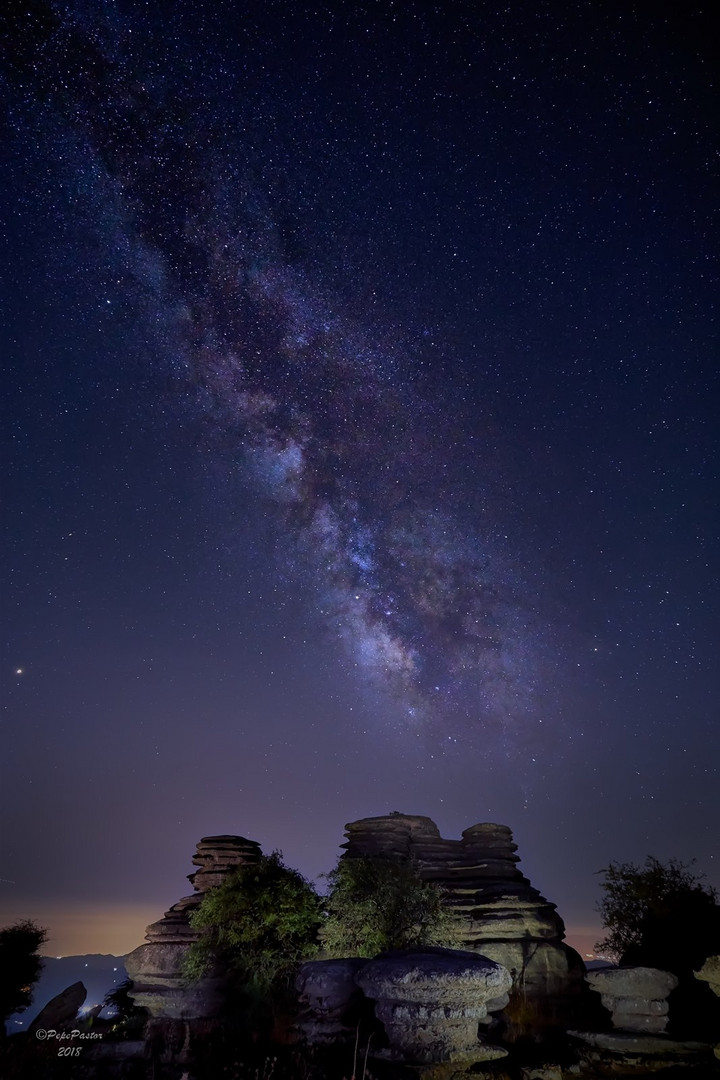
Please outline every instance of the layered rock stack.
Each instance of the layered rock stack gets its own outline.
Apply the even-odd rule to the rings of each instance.
[[[346,857],[375,856],[412,858],[424,880],[436,882],[445,894],[457,948],[474,951],[502,965],[512,974],[514,986],[513,1003],[516,1031],[525,1023],[529,1026],[566,1022],[570,1002],[580,994],[585,970],[580,955],[564,944],[565,928],[554,904],[547,901],[516,868],[519,860],[509,827],[486,822],[465,829],[460,840],[443,839],[431,818],[394,813],[383,817],[361,819],[346,826]]]
[[[237,836],[223,835],[203,838],[199,843],[191,862],[200,869],[187,877],[195,889],[194,894],[182,898],[169,909],[160,920],[147,927],[146,942],[128,955],[125,960],[126,969],[133,982],[132,996],[137,1006],[147,1008],[151,1019],[178,1019],[211,1017],[216,1015],[222,998],[223,980],[221,973],[212,974],[192,986],[186,986],[182,974],[183,961],[191,944],[201,936],[190,924],[189,916],[200,904],[206,892],[222,883],[226,876],[239,866],[259,861],[262,849],[256,842]]]
[[[582,1046],[580,1064],[582,1075],[613,1076],[645,1075],[668,1071],[673,1076],[694,1076],[705,1077],[716,1073],[711,1067],[713,1052],[712,1046],[701,1042],[675,1039],[665,1034],[668,1018],[667,996],[678,986],[678,978],[672,973],[645,967],[608,968],[587,973],[587,982],[601,997],[602,1004],[612,1015],[612,1031],[568,1032]]]
[[[587,973],[586,979],[591,988],[601,994],[602,1005],[611,1012],[613,1028],[628,1032],[659,1034],[666,1030],[668,1015],[667,997],[678,984],[678,978],[672,973],[644,967],[608,968]]]

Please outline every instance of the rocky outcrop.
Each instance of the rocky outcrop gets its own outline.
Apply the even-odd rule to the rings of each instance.
[[[682,1078],[696,1076],[701,1080],[714,1076],[712,1048],[702,1042],[674,1040],[665,1035],[656,1035],[627,1032],[613,1031],[587,1033],[567,1032],[570,1036],[581,1044],[579,1063],[576,1067],[577,1075],[592,1080],[602,1077],[616,1077],[620,1080],[630,1077],[656,1075]]]
[[[136,1005],[147,1009],[152,1019],[178,1019],[212,1017],[217,1015],[222,999],[224,976],[216,970],[192,986],[186,985],[182,972],[184,958],[190,946],[201,934],[190,925],[189,914],[198,907],[207,891],[222,883],[226,876],[239,866],[259,861],[261,848],[256,842],[237,836],[223,835],[203,838],[199,843],[192,861],[199,869],[188,877],[195,890],[192,895],[182,898],[167,911],[161,919],[146,928],[146,942],[128,955],[125,960],[126,969],[133,984],[131,993]]]
[[[457,947],[484,955],[507,969],[513,977],[514,989],[510,1012],[515,1011],[517,1034],[522,1023],[540,1027],[555,1023],[565,1024],[572,1013],[572,1003],[582,991],[585,966],[577,953],[564,944],[565,927],[553,904],[546,900],[520,872],[511,830],[507,826],[490,823],[477,824],[465,830],[460,840],[444,839],[431,818],[396,813],[381,817],[362,819],[346,825],[346,857],[379,856],[409,858],[415,862],[423,879],[437,883],[444,891]]]
[[[56,1030],[61,1031],[75,1027],[77,1015],[87,996],[87,991],[82,981],[77,981],[51,999],[43,1008],[28,1028],[29,1034],[36,1037],[38,1032]]]
[[[647,967],[619,967],[589,972],[586,978],[592,989],[601,995],[602,1005],[611,1012],[613,1030],[600,1032],[568,1032],[582,1044],[581,1067],[592,1076],[610,1076],[643,1075],[672,1070],[672,1076],[699,1075],[706,1076],[712,1057],[712,1047],[702,1042],[674,1039],[665,1034],[669,1009],[666,999],[680,982],[675,974]]]
[[[434,948],[390,953],[364,964],[354,978],[367,997],[374,1000],[376,1016],[383,1023],[390,1047],[388,1056],[407,1063],[476,1062],[504,1057],[507,1052],[478,1041],[478,1027],[480,1020],[486,1017],[488,1001],[498,1001],[511,985],[510,974],[499,965],[472,952]]]
[[[299,997],[299,1008],[296,1026],[299,1033],[311,1045],[331,1044],[355,1036],[357,1023],[363,1008],[364,998],[355,981],[355,975],[370,961],[362,958],[348,958],[314,961],[309,961],[301,965],[295,984]]]
[[[610,1011],[614,1028],[627,1032],[657,1034],[664,1032],[667,1025],[668,1004],[666,999],[679,982],[674,974],[656,969],[643,967],[601,969],[587,974],[586,979],[591,988],[601,994],[602,1005]]]

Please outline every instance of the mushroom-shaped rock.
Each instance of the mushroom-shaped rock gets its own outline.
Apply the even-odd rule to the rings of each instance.
[[[353,1015],[362,1002],[364,998],[354,978],[367,963],[368,959],[356,958],[309,961],[301,965],[296,980],[300,1008],[297,1024],[298,1030],[310,1044],[330,1043],[354,1033]]]
[[[480,1043],[478,1036],[478,1024],[487,1014],[487,1003],[502,997],[511,987],[512,977],[502,966],[476,953],[438,948],[410,950],[386,954],[364,965],[354,978],[366,996],[375,1000],[377,1017],[384,1025],[390,1046],[390,1056],[409,1063],[425,1064],[429,1063],[488,1060],[505,1056],[506,1051]]]
[[[626,1031],[653,1034],[664,1032],[667,1024],[668,1005],[665,999],[678,984],[678,979],[674,974],[656,969],[642,967],[620,968],[603,969],[587,973],[586,979],[591,988],[601,994],[602,1005],[611,1012],[614,1027]]]

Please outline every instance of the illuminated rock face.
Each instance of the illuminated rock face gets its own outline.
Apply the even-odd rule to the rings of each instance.
[[[132,996],[137,1006],[147,1008],[152,1019],[181,1019],[211,1017],[217,1015],[222,1002],[224,978],[221,972],[213,972],[192,986],[185,986],[182,974],[183,961],[191,944],[199,938],[200,932],[190,927],[189,916],[200,904],[205,893],[218,885],[239,866],[258,861],[261,855],[260,845],[242,837],[224,835],[202,838],[191,861],[199,869],[188,877],[195,890],[194,894],[181,899],[170,908],[160,920],[147,927],[146,942],[128,955],[125,960],[126,969],[133,982]]]
[[[437,883],[445,893],[447,907],[452,916],[456,948],[480,953],[509,970],[515,984],[508,1015],[516,1013],[515,1032],[521,1034],[521,1012],[531,1026],[566,1025],[573,1000],[581,993],[585,966],[577,953],[564,944],[565,928],[554,904],[547,901],[520,872],[511,830],[507,826],[490,823],[477,824],[465,830],[460,841],[442,838],[435,823],[428,817],[395,814],[363,819],[346,825],[346,857],[383,856],[410,858],[415,862],[423,879]]]
[[[354,978],[367,997],[375,1001],[376,1016],[383,1023],[390,1047],[387,1056],[409,1063],[474,1062],[491,1060],[506,1056],[506,1051],[479,1041],[478,1025],[487,1015],[489,1003],[501,1001],[512,981],[507,971],[497,963],[471,952],[435,948],[426,950],[418,949],[389,953],[365,964]]]

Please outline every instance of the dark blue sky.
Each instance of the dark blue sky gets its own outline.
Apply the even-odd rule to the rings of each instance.
[[[714,129],[707,13],[654,4],[448,4],[181,4],[21,5],[4,33],[6,118],[0,172],[6,257],[3,263],[3,803],[1,911],[5,920],[30,914],[49,926],[63,952],[68,911],[84,912],[88,950],[132,948],[153,912],[180,896],[195,841],[207,833],[241,832],[312,876],[332,868],[346,820],[395,809],[434,816],[446,836],[485,819],[513,828],[526,871],[575,929],[596,923],[597,871],[611,859],[690,858],[718,886],[718,480]]]

